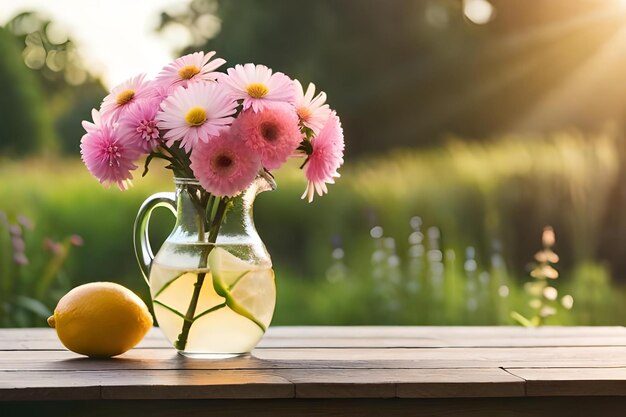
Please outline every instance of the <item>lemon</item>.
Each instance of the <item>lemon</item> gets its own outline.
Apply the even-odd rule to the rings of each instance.
[[[48,318],[48,324],[56,329],[57,335],[65,347],[74,352],[91,357],[112,357],[123,353],[135,346],[145,335],[152,326],[152,317],[144,302],[130,290],[118,284],[109,282],[95,282],[82,285],[75,288],[62,297],[54,311],[54,315]]]

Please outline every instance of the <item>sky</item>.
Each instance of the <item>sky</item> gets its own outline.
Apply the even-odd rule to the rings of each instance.
[[[185,45],[187,40],[185,31],[170,33],[166,36],[155,33],[154,29],[158,23],[161,10],[175,10],[188,5],[191,0],[108,0],[104,1],[90,0],[0,0],[0,26],[4,24],[19,12],[31,10],[43,13],[67,31],[70,37],[77,43],[80,52],[93,72],[101,77],[106,86],[111,87],[141,72],[146,72],[150,75],[154,75],[166,64],[174,58],[173,53],[177,46]]]

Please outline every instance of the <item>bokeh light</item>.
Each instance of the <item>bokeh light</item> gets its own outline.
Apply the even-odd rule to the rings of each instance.
[[[464,0],[463,7],[463,12],[466,18],[472,22],[479,25],[485,24],[492,20],[494,16],[494,7],[489,1],[485,0]]]

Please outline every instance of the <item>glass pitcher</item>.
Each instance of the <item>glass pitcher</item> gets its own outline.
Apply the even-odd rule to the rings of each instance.
[[[159,326],[167,338],[181,354],[188,357],[221,358],[234,356],[250,352],[260,340],[272,320],[276,299],[275,279],[270,257],[254,226],[253,216],[253,203],[259,192],[276,189],[273,178],[259,175],[249,187],[236,197],[225,199],[217,199],[210,196],[195,179],[175,178],[176,193],[155,193],[143,203],[137,215],[134,230],[135,251],[140,268],[149,286],[155,315]],[[176,217],[176,225],[155,256],[152,251],[148,236],[148,229],[151,212],[158,207],[167,207]],[[211,223],[210,218],[219,220]]]

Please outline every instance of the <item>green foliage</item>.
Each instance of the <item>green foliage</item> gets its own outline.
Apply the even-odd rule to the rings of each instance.
[[[587,325],[597,325],[614,322],[617,317],[625,317],[626,312],[625,293],[623,288],[615,288],[612,282],[610,273],[606,265],[587,261],[580,263],[571,273],[571,280],[567,290],[573,295],[575,304],[572,312],[576,323]]]
[[[78,159],[30,159],[19,161],[4,160],[0,167],[0,195],[2,199],[1,208],[11,215],[23,213],[35,220],[38,226],[32,233],[33,241],[42,241],[46,236],[59,241],[70,231],[81,236],[86,244],[80,257],[70,258],[66,265],[73,286],[95,281],[114,281],[122,283],[136,292],[145,293],[145,283],[142,279],[132,251],[132,227],[137,210],[145,198],[153,192],[173,189],[173,185],[166,176],[151,175],[137,181],[138,186],[127,192],[121,192],[117,189],[104,189],[88,172]],[[156,210],[151,222],[155,248],[159,246],[174,225],[170,212]]]
[[[23,63],[17,41],[9,32],[0,27],[0,78],[0,132],[0,155],[24,155],[44,149],[49,149],[53,147],[55,138],[52,122],[46,110],[44,97],[41,92],[39,83],[36,77]]]
[[[67,277],[63,274],[62,267],[69,254],[71,246],[82,246],[82,239],[76,235],[68,237],[59,242],[47,238],[40,242],[31,240],[30,236],[33,226],[29,219],[23,216],[18,216],[16,222],[10,222],[5,213],[0,211],[0,325],[4,327],[15,327],[40,326],[51,313],[59,298],[69,289],[71,284]]]
[[[626,235],[626,222],[620,220],[626,211],[613,197],[620,183],[622,166],[620,142],[608,136],[585,137],[572,133],[545,138],[512,137],[488,144],[464,144],[456,141],[433,151],[400,151],[385,157],[363,159],[341,168],[342,179],[330,187],[330,193],[308,205],[299,199],[306,184],[296,164],[276,173],[278,191],[260,195],[255,204],[255,223],[274,261],[279,292],[275,324],[317,323],[338,324],[513,324],[508,315],[512,309],[526,314],[527,301],[523,289],[527,262],[539,248],[538,237],[545,224],[551,224],[560,236],[554,250],[559,253],[560,290],[576,299],[572,314],[552,316],[546,324],[623,324],[624,291],[617,287],[617,280],[626,274],[618,268],[621,256],[611,257],[602,249],[607,230]],[[86,244],[79,257],[70,259],[66,267],[73,285],[100,280],[118,281],[147,298],[147,290],[134,259],[131,234],[134,217],[142,201],[153,192],[174,190],[166,170],[154,168],[129,191],[104,190],[77,160],[41,160],[7,161],[0,164],[2,210],[26,214],[37,220],[35,235],[59,238],[71,231],[82,235]],[[170,212],[155,212],[151,225],[155,249],[174,225]],[[165,164],[156,158],[151,164]]]

